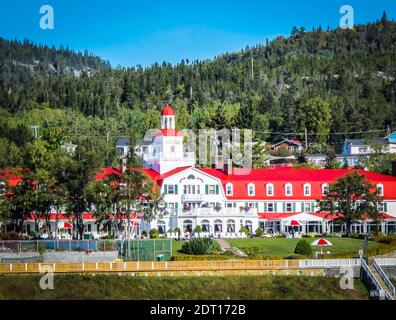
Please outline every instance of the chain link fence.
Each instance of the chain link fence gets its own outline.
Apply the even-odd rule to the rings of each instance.
[[[11,257],[14,259],[19,257],[24,260],[40,255],[47,252],[75,252],[82,251],[87,253],[94,252],[102,252],[117,251],[119,258],[125,261],[155,261],[170,260],[172,255],[172,241],[169,239],[156,239],[142,240],[138,239],[129,241],[123,240],[29,240],[25,241],[15,240],[10,240],[0,241],[0,262],[5,261]]]

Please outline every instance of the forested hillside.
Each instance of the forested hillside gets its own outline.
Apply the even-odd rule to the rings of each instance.
[[[320,28],[310,31],[294,28],[289,37],[279,37],[272,41],[233,53],[228,53],[206,61],[182,61],[174,66],[168,63],[156,64],[148,68],[137,67],[111,69],[109,65],[98,58],[85,54],[78,54],[66,49],[57,50],[45,47],[39,47],[27,42],[22,43],[0,40],[0,104],[2,108],[0,137],[17,148],[23,146],[16,139],[21,135],[31,135],[31,125],[39,125],[43,135],[47,134],[45,130],[57,130],[61,140],[74,141],[83,135],[98,137],[110,147],[118,136],[125,136],[132,129],[142,135],[145,129],[159,126],[159,111],[169,101],[177,112],[178,127],[196,129],[208,127],[218,128],[227,127],[251,128],[256,131],[255,138],[272,141],[280,137],[281,133],[292,133],[287,136],[301,138],[300,133],[307,127],[310,143],[330,144],[339,143],[347,137],[362,137],[355,132],[384,129],[388,126],[396,130],[396,23],[388,20],[385,15],[377,22],[358,26],[353,30],[324,30]],[[333,133],[350,132],[347,136]]]

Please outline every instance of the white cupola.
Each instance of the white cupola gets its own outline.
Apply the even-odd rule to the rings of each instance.
[[[175,129],[176,127],[175,119],[175,115],[174,111],[168,103],[165,108],[162,110],[161,117],[161,129]]]

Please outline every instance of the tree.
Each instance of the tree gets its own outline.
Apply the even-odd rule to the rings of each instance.
[[[63,196],[63,200],[65,201],[67,214],[72,217],[79,237],[82,239],[84,230],[84,224],[83,215],[89,208],[89,203],[86,191],[91,181],[93,181],[102,166],[98,154],[100,153],[87,143],[83,144],[83,143],[76,148],[76,152],[72,155],[68,154],[64,154],[58,157],[57,161],[58,165],[54,168],[54,172],[57,182],[64,193]]]
[[[360,158],[361,165],[371,171],[383,174],[391,174],[392,161],[396,159],[396,155],[389,152],[389,146],[380,144],[372,144],[370,147],[371,152],[367,155]]]
[[[327,193],[322,197],[324,198],[318,200],[319,208],[319,212],[324,212],[330,216],[335,216],[335,220],[341,223],[345,223],[347,236],[350,236],[352,224],[365,218],[370,218],[376,221],[381,220],[381,215],[379,212],[378,207],[382,200],[377,190],[366,177],[364,174],[359,174],[356,170],[337,179],[334,183],[330,184]]]
[[[330,133],[330,129],[332,124],[332,119],[331,110],[329,102],[319,97],[315,97],[307,100],[298,107],[297,113],[299,116],[299,128],[300,132],[304,132],[305,128],[306,128],[309,134],[314,134],[314,141],[321,143],[326,143],[328,138],[328,134]]]

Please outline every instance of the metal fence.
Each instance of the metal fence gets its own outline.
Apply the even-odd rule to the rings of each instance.
[[[166,260],[170,260],[172,256],[172,240],[168,239],[158,239],[142,240],[138,239],[136,240],[124,241],[121,244],[120,249],[120,253],[121,257],[125,260],[132,261],[145,261]]]
[[[18,257],[25,261],[31,260],[33,256],[48,252],[70,252],[83,251],[88,253],[93,252],[118,251],[119,257],[125,260],[136,261],[170,260],[172,255],[172,241],[169,239],[156,239],[142,240],[139,239],[135,240],[130,240],[129,243],[125,240],[36,240],[30,240],[26,241],[12,240],[0,241],[0,260],[5,261],[11,257],[13,261]]]

